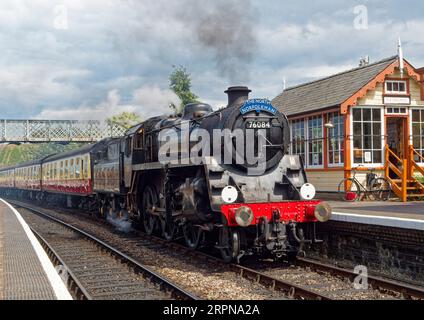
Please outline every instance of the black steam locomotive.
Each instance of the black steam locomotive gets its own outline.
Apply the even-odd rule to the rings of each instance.
[[[214,112],[209,105],[198,103],[187,105],[181,117],[172,118],[164,117],[152,118],[130,129],[123,138],[108,139],[87,148],[67,154],[54,156],[55,161],[82,165],[78,159],[84,157],[84,167],[66,170],[74,174],[56,177],[53,160],[47,158],[48,168],[44,167],[43,159],[40,163],[40,187],[25,191],[27,195],[38,199],[61,196],[67,199],[67,205],[95,208],[99,216],[118,215],[127,216],[143,227],[147,234],[160,234],[169,241],[184,237],[186,245],[193,249],[211,244],[220,251],[224,260],[231,261],[248,254],[294,257],[301,251],[304,243],[316,241],[314,223],[327,221],[331,215],[331,207],[315,199],[315,188],[308,182],[300,156],[288,155],[290,135],[288,120],[265,99],[249,99],[250,90],[245,87],[231,87],[226,92],[228,96],[228,107]],[[6,176],[15,168],[0,169],[0,191],[9,193],[16,188]],[[69,186],[72,176],[75,186],[71,191],[60,184]],[[81,189],[75,178],[77,174],[85,187]],[[6,177],[2,186],[2,174]]]

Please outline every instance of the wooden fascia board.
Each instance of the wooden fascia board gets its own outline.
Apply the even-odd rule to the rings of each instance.
[[[341,113],[346,115],[348,108],[356,105],[358,100],[366,95],[369,90],[374,90],[379,83],[384,83],[386,76],[393,74],[398,67],[399,69],[399,60],[396,60],[385,69],[381,72],[373,79],[367,84],[357,92],[341,104]],[[404,59],[405,70],[408,76],[414,78],[418,81],[421,81],[422,77],[412,65]]]

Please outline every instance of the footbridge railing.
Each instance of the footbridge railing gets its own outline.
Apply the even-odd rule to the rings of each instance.
[[[101,121],[93,120],[5,120],[0,120],[0,142],[33,142],[37,143],[46,142],[94,142],[109,137],[117,137],[121,136],[125,133],[125,129],[119,125],[106,123]]]

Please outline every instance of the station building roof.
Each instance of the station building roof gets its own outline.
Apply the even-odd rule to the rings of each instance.
[[[362,67],[356,68],[327,77],[303,84],[286,89],[272,101],[273,105],[278,108],[281,112],[289,116],[299,115],[313,111],[339,106],[348,99],[360,90],[398,59],[397,55]]]

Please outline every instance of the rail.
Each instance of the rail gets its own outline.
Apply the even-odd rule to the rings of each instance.
[[[129,266],[137,272],[144,275],[146,279],[150,279],[151,282],[156,283],[165,291],[170,292],[173,297],[180,300],[200,300],[198,297],[186,291],[159,274],[145,266],[139,262],[116,249],[94,236],[80,229],[35,208],[24,204],[8,200],[8,202],[14,205],[28,210],[38,215],[57,223],[66,228],[81,235],[85,238],[94,243],[117,258],[118,259]],[[81,299],[91,299],[90,297],[75,277],[71,273],[72,283],[72,289],[78,293],[77,297]],[[45,242],[45,247],[47,247],[47,242],[42,240],[41,236],[36,236],[43,242]],[[51,247],[48,251],[54,252]],[[57,257],[55,253],[52,256]],[[63,262],[60,263],[64,266]],[[59,260],[55,262],[57,264]]]
[[[302,300],[332,300],[332,298],[326,295],[290,282],[267,275],[255,270],[236,264],[228,265],[230,271],[236,273],[243,278],[284,293],[288,297],[291,299]],[[8,200],[8,202],[16,206],[27,209],[46,218],[61,224],[66,227],[76,231],[86,237],[97,241],[109,251],[110,251],[114,254],[117,253],[137,266],[139,265],[134,259],[118,251],[102,241],[80,229],[77,228],[29,205],[16,201]],[[150,241],[159,243],[185,255],[199,257],[213,263],[223,264],[224,262],[220,259],[199,251],[194,251],[180,244],[176,243],[168,242],[163,239],[152,236],[148,236]],[[177,289],[190,300],[199,299],[181,289]],[[149,270],[154,276],[160,279],[169,285],[173,286],[168,280],[164,279],[159,275]],[[143,269],[146,267],[142,266],[140,267]]]
[[[383,279],[384,278],[368,275],[367,278],[369,285],[377,289],[383,290],[387,290],[400,293],[404,299],[417,299],[424,300],[424,289],[410,284],[402,283],[393,280]],[[349,270],[322,263],[314,260],[303,258],[299,258],[296,263],[299,265],[307,267],[312,269],[329,273],[341,276],[348,279],[352,281],[359,275]]]
[[[53,248],[34,228],[30,228],[33,233],[38,240],[45,251],[55,267],[62,266],[66,271],[68,276],[65,283],[72,294],[77,300],[90,300],[94,299],[91,296],[72,271],[61,258],[56,252]]]
[[[248,267],[236,264],[230,264],[228,268],[244,278],[282,292],[286,293],[289,298],[303,300],[307,299],[322,300],[331,300],[332,298],[322,293],[292,283],[288,281],[273,277]],[[410,284],[369,275],[368,280],[371,287],[382,292],[390,291],[399,294],[405,299],[424,299],[424,289]],[[299,258],[296,263],[305,267],[348,279],[352,282],[358,275],[351,270],[333,266],[309,259]],[[141,235],[150,241],[170,248],[175,251],[185,255],[204,259],[212,263],[224,263],[220,259],[203,252],[193,251],[182,245],[177,243],[168,242],[158,237],[152,236],[148,236],[143,233]],[[54,220],[61,221],[53,216],[19,202],[10,201],[11,203],[33,211],[39,212],[43,215],[51,217]],[[59,223],[67,225],[64,221]],[[81,230],[85,235],[85,232]]]

